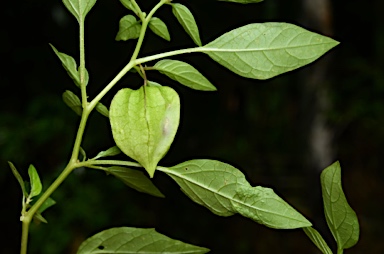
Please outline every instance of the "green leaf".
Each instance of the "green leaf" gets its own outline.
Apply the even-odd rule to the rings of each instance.
[[[115,167],[108,167],[107,172],[113,175],[119,179],[125,184],[130,187],[138,191],[158,197],[162,197],[163,198],[165,197],[160,191],[152,182],[142,171],[121,167],[113,166]]]
[[[178,94],[172,88],[164,86],[143,86],[137,90],[132,90],[128,88],[120,90],[113,99],[110,108],[110,120],[112,129],[113,137],[117,145],[121,150],[124,153],[140,163],[147,171],[152,179],[158,162],[163,158],[173,141],[179,124],[180,112],[180,102]]]
[[[110,148],[105,151],[100,152],[91,160],[96,160],[100,158],[105,157],[113,156],[117,155],[121,153],[121,150],[116,146]]]
[[[123,40],[121,41],[126,41],[130,39],[136,39],[140,36],[141,24],[136,19],[133,15],[127,15],[120,19],[119,26],[119,30],[115,40],[118,41]]]
[[[273,228],[295,228],[311,226],[311,223],[269,189],[260,187],[252,187],[246,180],[244,175],[237,169],[228,164],[212,160],[192,160],[177,165],[167,169],[162,168],[163,171],[176,181],[184,193],[197,203],[204,206],[216,214],[222,216],[229,216],[238,213],[257,222]]]
[[[48,222],[41,214],[42,213],[36,212],[33,217],[35,220],[45,223],[49,223]]]
[[[249,78],[264,80],[298,68],[311,63],[332,48],[336,46],[338,42],[332,39],[306,30],[300,27],[291,24],[283,23],[262,23],[258,24],[251,24],[238,28],[226,33],[210,43],[203,47],[203,52],[207,54],[214,60],[238,75]]]
[[[161,87],[162,85],[156,82],[150,81],[148,79],[147,84],[149,86],[156,86]]]
[[[82,110],[82,107],[81,102],[77,95],[76,95],[72,92],[68,90],[67,90],[63,93],[62,98],[66,105],[70,107],[74,112],[80,116],[81,116],[83,108]]]
[[[173,60],[165,59],[156,63],[153,68],[157,70],[161,73],[178,82],[184,85],[193,89],[205,91],[213,91],[217,90],[201,73],[192,66],[184,62]]]
[[[36,213],[34,215],[34,219],[35,219],[44,223],[48,223],[46,219],[42,216],[43,211],[44,211],[55,204],[57,203],[51,198],[48,198],[40,207]]]
[[[336,162],[322,171],[321,177],[322,193],[324,205],[324,209],[327,223],[337,243],[339,249],[346,249],[355,245],[359,238],[359,226],[358,219],[355,212],[349,205],[342,189],[341,180],[341,168],[339,162]]]
[[[19,173],[16,168],[13,164],[13,163],[8,161],[8,163],[12,171],[12,172],[19,183],[24,197],[27,197],[28,196],[28,192],[27,194],[25,183],[23,179]]]
[[[244,4],[253,3],[258,3],[264,1],[262,0],[218,0],[220,1],[231,2]]]
[[[42,213],[47,209],[56,204],[56,201],[49,197],[49,198],[45,200],[38,210],[39,213]]]
[[[85,151],[80,145],[79,150],[79,151],[82,156],[82,161],[84,162],[87,158],[87,156]]]
[[[160,37],[168,41],[170,41],[170,35],[168,31],[168,29],[166,25],[161,19],[154,17],[150,19],[149,26],[149,27],[152,31],[153,32]]]
[[[311,226],[312,224],[303,216],[277,195],[276,195],[272,189],[258,186],[257,187],[245,186],[239,186],[235,195],[232,200],[233,206],[238,213],[259,223],[271,228],[282,229],[291,229]]]
[[[79,23],[84,22],[85,17],[94,5],[96,2],[96,0],[63,0],[63,2],[66,7],[72,14],[77,20]]]
[[[178,3],[171,4],[172,6],[172,11],[174,15],[178,21],[182,26],[187,33],[198,46],[202,46],[202,44],[200,38],[199,31],[195,20],[192,13],[190,11],[187,7],[183,5]]]
[[[63,66],[67,72],[74,82],[75,82],[76,86],[80,87],[80,80],[79,73],[78,73],[76,61],[70,56],[66,54],[62,53],[61,53],[51,44],[49,44],[55,53],[59,58]]]
[[[89,74],[86,68],[85,71],[85,86],[87,86],[89,81]],[[81,68],[78,68],[78,69],[79,81],[80,79],[80,70],[79,69]]]
[[[102,103],[98,102],[96,105],[96,110],[102,115],[108,118],[109,118],[109,112],[108,108],[104,105]]]
[[[129,10],[134,11],[135,13],[135,8],[132,3],[131,0],[120,0],[120,1],[123,5],[123,6]]]
[[[42,185],[38,174],[36,168],[32,165],[30,165],[28,170],[29,178],[30,178],[31,190],[29,195],[29,199],[30,198],[37,196],[41,193],[42,189]]]
[[[157,232],[153,229],[144,229],[124,227],[114,228],[105,230],[89,238],[81,244],[77,253],[78,254],[87,254],[106,253],[110,254],[117,253],[122,254],[139,253],[170,253],[181,254],[185,253],[192,254],[197,254],[208,253],[208,249],[184,243],[180,241],[172,239]]]
[[[318,248],[323,254],[333,254],[331,250],[325,241],[322,237],[317,230],[311,227],[306,227],[302,229],[305,233],[310,239]]]

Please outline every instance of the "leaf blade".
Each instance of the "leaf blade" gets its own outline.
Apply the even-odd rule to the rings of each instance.
[[[62,64],[62,65],[67,72],[68,74],[75,83],[76,86],[80,87],[80,80],[79,73],[78,73],[76,61],[75,62],[74,58],[66,54],[60,52],[51,44],[49,44],[53,50],[60,60]]]
[[[96,108],[97,112],[98,112],[102,115],[108,118],[109,118],[109,112],[108,108],[104,105],[102,103],[98,102],[96,105]]]
[[[321,181],[323,198],[324,208],[327,223],[337,243],[339,249],[346,249],[355,245],[359,238],[359,226],[358,219],[355,212],[349,205],[342,189],[341,180],[341,168],[339,162],[336,162],[325,169],[321,174]]]
[[[268,191],[268,195],[262,195],[266,188],[258,187],[253,188],[246,180],[244,175],[237,169],[228,164],[212,160],[191,160],[163,170],[167,174],[180,186],[183,192],[195,202],[206,207],[214,213],[220,216],[229,216],[238,213],[257,222],[273,228],[296,228],[312,225],[305,218],[276,195],[272,197],[272,190]],[[259,197],[263,198],[267,197],[277,199],[282,204],[284,204],[286,210],[284,212],[274,211],[276,214],[275,219],[271,220],[271,215],[265,211],[265,206],[255,205],[250,202]],[[262,216],[259,215],[264,212]]]
[[[120,19],[119,24],[119,30],[116,36],[115,40],[118,41],[126,41],[132,39],[136,39],[140,36],[141,25],[136,19],[133,15],[127,15]]]
[[[204,77],[201,73],[192,66],[184,62],[175,60],[165,59],[161,60],[152,67],[157,70],[161,73],[178,82],[181,84],[196,90],[207,91],[216,91],[217,89],[213,86],[209,80]]]
[[[126,185],[131,188],[135,189],[137,191],[158,197],[164,198],[165,197],[161,192],[143,172],[141,171],[127,168],[114,166],[115,167],[111,167],[107,168],[107,172],[111,174],[120,180]]]
[[[248,78],[259,79],[268,79],[289,71],[299,68],[314,61],[339,43],[332,39],[306,30],[300,27],[286,23],[280,23],[270,22],[268,23],[250,24],[233,30],[226,33],[204,46],[204,52],[217,62],[238,75]]]
[[[63,93],[62,98],[65,104],[73,110],[77,115],[81,116],[83,110],[81,102],[77,95],[76,95],[72,92],[68,90],[67,90]]]
[[[86,16],[93,6],[95,5],[96,1],[97,0],[63,0],[63,2],[65,6],[77,20],[79,23],[84,22],[84,20]]]
[[[304,216],[299,213],[286,202],[277,195],[276,195],[272,189],[259,186],[255,187],[247,186],[241,186],[237,191],[236,195],[232,201],[234,207],[237,212],[242,215],[268,227],[278,229],[291,229],[307,227],[312,225]]]
[[[170,35],[167,27],[165,23],[160,19],[156,17],[152,17],[148,25],[152,32],[153,32],[160,37],[168,41],[170,41]]]
[[[28,194],[26,190],[25,183],[23,179],[16,168],[12,162],[8,161],[8,163],[10,167],[12,172],[19,183],[20,186],[24,197],[27,197],[28,195]]]
[[[127,8],[127,9],[135,12],[135,9],[131,1],[132,0],[120,0],[120,1],[125,8]]]
[[[97,154],[93,159],[92,157],[92,160],[96,160],[100,158],[105,157],[113,156],[117,155],[121,153],[121,150],[116,146],[114,146],[110,148],[105,151],[102,151]]]
[[[173,3],[175,4],[171,4],[172,7],[172,11],[174,15],[178,21],[182,26],[187,33],[192,39],[196,45],[201,46],[202,46],[201,40],[200,39],[199,30],[193,15],[189,9],[185,6],[181,4],[177,3]]]
[[[42,185],[38,174],[36,168],[31,164],[28,169],[28,172],[30,180],[31,188],[30,192],[29,197],[30,198],[37,196],[41,193],[42,189]]]
[[[317,247],[323,254],[333,254],[332,250],[330,249],[328,245],[320,234],[317,230],[311,227],[304,227],[303,230],[304,232]]]
[[[103,253],[118,253],[122,254],[135,253],[177,253],[183,254],[184,253],[199,254],[208,253],[208,249],[184,243],[180,241],[172,239],[155,231],[155,229],[142,229],[136,228],[122,227],[120,228],[114,228],[103,231],[89,238],[81,244],[77,253],[78,254],[89,254],[98,253],[102,250]]]

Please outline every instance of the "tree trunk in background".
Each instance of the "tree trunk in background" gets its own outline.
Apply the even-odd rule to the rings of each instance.
[[[327,115],[331,107],[331,100],[329,96],[327,74],[327,68],[330,58],[327,56],[318,61],[307,70],[303,78],[304,80],[302,108],[304,117],[303,122],[303,128],[305,128],[305,141],[308,153],[306,157],[308,159],[306,167],[317,173],[329,165],[334,161],[335,155],[333,143],[333,130],[327,124]],[[327,36],[332,36],[332,17],[330,0],[302,0],[303,12],[303,20],[301,24],[309,29]]]

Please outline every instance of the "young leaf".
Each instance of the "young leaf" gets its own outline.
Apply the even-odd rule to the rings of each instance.
[[[23,196],[26,197],[28,196],[28,194],[26,190],[25,183],[23,179],[19,173],[16,168],[13,164],[13,163],[8,161],[8,163],[12,171],[12,172],[19,183],[22,190]]]
[[[349,248],[355,245],[359,238],[359,226],[358,219],[355,212],[349,205],[342,189],[341,180],[341,168],[339,162],[336,162],[322,171],[321,176],[321,180],[324,209],[327,223],[337,243],[339,250]]]
[[[86,68],[85,71],[85,86],[87,86],[89,81],[89,74]],[[77,69],[79,78],[80,81],[80,69],[79,71],[80,68]]]
[[[282,229],[291,229],[311,226],[312,224],[303,216],[277,195],[276,195],[272,189],[258,186],[257,187],[245,186],[238,186],[235,196],[231,200],[234,208],[238,213],[259,223],[271,228]]]
[[[322,237],[317,230],[311,227],[304,227],[303,230],[305,233],[310,239],[318,248],[323,254],[333,254],[331,250],[325,241]]]
[[[74,112],[80,116],[81,116],[83,108],[82,110],[82,107],[81,102],[77,95],[76,95],[72,92],[68,90],[66,90],[63,94],[62,96],[63,100],[67,106],[69,106]]]
[[[204,91],[213,91],[217,90],[201,73],[192,66],[184,62],[173,60],[165,59],[156,63],[153,68],[157,70],[161,73],[178,82],[184,85],[193,89]]]
[[[120,19],[119,25],[119,29],[118,34],[117,34],[115,39],[116,41],[120,41],[121,40],[126,41],[130,39],[137,39],[140,35],[141,25],[136,19],[133,15],[127,15]]]
[[[44,223],[48,223],[46,219],[42,216],[42,213],[47,209],[57,203],[51,198],[46,199],[44,202],[40,207],[36,213],[35,213],[33,218],[39,221]]]
[[[55,53],[59,58],[60,59],[63,66],[67,72],[74,82],[75,82],[76,86],[80,87],[80,80],[79,73],[78,73],[76,61],[70,56],[63,53],[61,53],[51,44],[49,44]]]
[[[109,118],[109,112],[108,108],[104,105],[102,103],[98,102],[96,105],[96,110],[102,115],[108,118]]]
[[[41,193],[42,189],[42,185],[38,174],[36,168],[32,165],[30,165],[28,171],[29,176],[30,180],[31,188],[30,192],[29,197],[30,198],[37,196]]]
[[[271,23],[251,24],[238,28],[226,33],[210,43],[204,46],[204,53],[208,54],[215,61],[237,74],[244,77],[258,79],[267,79],[298,68],[311,63],[332,48],[336,46],[338,42],[332,39],[306,30],[300,27],[291,24],[283,23]]]
[[[83,22],[86,16],[96,2],[96,0],[63,0],[63,2],[66,7],[72,14],[77,20],[79,23]]]
[[[130,187],[138,191],[158,197],[162,197],[163,198],[165,197],[160,191],[152,182],[142,171],[121,167],[113,166],[115,167],[108,167],[107,172],[113,175],[119,179],[125,184]]]
[[[149,86],[156,86],[161,87],[162,85],[156,82],[150,81],[148,79],[147,84]]]
[[[175,3],[176,4],[171,4],[172,6],[172,11],[174,15],[178,21],[182,26],[187,33],[198,46],[202,46],[202,44],[200,38],[199,31],[195,20],[192,13],[190,11],[187,7],[181,4]]]
[[[35,220],[45,223],[48,223],[48,221],[42,216],[40,212],[36,212],[33,217]]]
[[[113,228],[105,230],[89,238],[81,244],[77,253],[78,254],[86,254],[107,253],[111,254],[116,253],[125,254],[136,253],[140,254],[141,253],[167,253],[171,254],[174,253],[181,254],[185,253],[192,254],[201,254],[206,253],[210,250],[208,249],[184,243],[180,241],[172,239],[155,231],[155,229],[146,229],[123,227],[118,228]]]
[[[91,160],[96,160],[100,158],[105,157],[113,156],[117,155],[121,153],[121,150],[116,146],[110,148],[105,151],[100,152]]]
[[[311,226],[311,223],[279,197],[271,190],[266,188],[258,187],[253,188],[246,180],[244,175],[237,169],[228,164],[217,161],[209,160],[191,160],[172,167],[169,170],[161,169],[167,174],[176,181],[184,193],[197,203],[206,207],[214,213],[221,216],[229,216],[238,213],[257,222],[273,228],[295,228]]]
[[[120,1],[123,5],[125,7],[129,10],[134,11],[135,13],[135,9],[131,1],[132,0],[120,0]]]
[[[42,213],[47,209],[56,204],[56,201],[49,197],[49,198],[45,200],[43,204],[42,204],[38,210],[39,213]]]
[[[170,41],[170,35],[168,31],[168,29],[166,25],[161,19],[154,17],[150,19],[149,26],[149,27],[152,31],[153,32],[160,37],[168,41]]]
[[[264,1],[262,0],[218,0],[220,1],[231,2],[244,4],[253,3],[258,3]]]
[[[82,157],[82,161],[84,162],[87,158],[87,156],[85,151],[80,145],[79,150],[79,151]]]
[[[110,108],[110,120],[113,137],[117,145],[121,150],[124,153],[140,163],[147,171],[152,179],[158,162],[163,158],[172,143],[178,129],[180,114],[180,103],[178,94],[172,88],[163,86],[142,86],[139,90],[124,89],[120,90],[113,99]]]

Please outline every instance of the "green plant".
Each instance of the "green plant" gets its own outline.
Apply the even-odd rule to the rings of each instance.
[[[184,162],[172,167],[163,167],[158,165],[172,144],[178,128],[180,117],[180,102],[178,94],[170,87],[163,86],[148,79],[150,71],[157,71],[190,88],[202,91],[213,91],[217,89],[196,69],[187,63],[165,58],[188,53],[204,53],[223,66],[241,76],[256,79],[267,79],[309,64],[339,43],[334,40],[287,23],[269,23],[251,24],[232,30],[203,46],[194,17],[186,6],[166,0],[160,0],[147,15],[134,0],[121,0],[122,4],[135,15],[124,16],[121,20],[116,40],[125,40],[137,39],[136,46],[129,62],[120,72],[99,94],[89,101],[87,91],[89,76],[85,66],[84,39],[84,19],[97,0],[63,0],[64,4],[79,23],[80,63],[79,68],[74,59],[51,46],[76,86],[80,89],[80,98],[74,93],[68,90],[63,93],[63,101],[81,117],[70,160],[58,178],[42,193],[42,185],[36,169],[31,165],[28,170],[30,179],[27,185],[11,162],[9,164],[21,187],[23,195],[21,217],[22,224],[21,253],[27,253],[28,234],[30,222],[35,219],[45,222],[42,213],[56,202],[49,197],[75,168],[85,167],[105,171],[121,180],[127,185],[139,191],[163,198],[163,195],[150,180],[157,171],[167,174],[178,184],[184,193],[194,201],[221,216],[230,216],[237,213],[266,226],[278,229],[302,228],[307,235],[323,253],[333,253],[324,240],[307,219],[283,200],[270,189],[258,186],[253,188],[239,170],[223,162],[211,160],[193,160]],[[89,238],[80,247],[78,253],[165,253],[207,253],[208,249],[186,244],[169,238],[158,233],[152,229],[141,229],[124,227],[106,230]],[[347,202],[341,187],[340,163],[335,163],[324,170],[321,176],[325,214],[327,223],[337,243],[337,254],[357,243],[359,235],[359,226],[356,215]],[[143,57],[139,55],[147,28],[162,38],[169,41],[170,37],[166,24],[153,14],[164,5],[170,6],[175,17],[197,46]],[[88,117],[94,109],[109,119],[114,140],[117,146],[101,152],[92,158],[88,158],[81,145]],[[100,102],[104,95],[129,71],[135,72],[142,77],[144,84],[137,90],[126,88],[119,91],[113,99],[109,109]],[[122,152],[134,160],[106,160],[102,158],[116,156]],[[226,0],[230,2],[247,4],[260,2],[262,0]],[[150,178],[143,171],[132,169],[132,167],[144,168]],[[160,60],[152,66],[143,65],[156,60]]]

